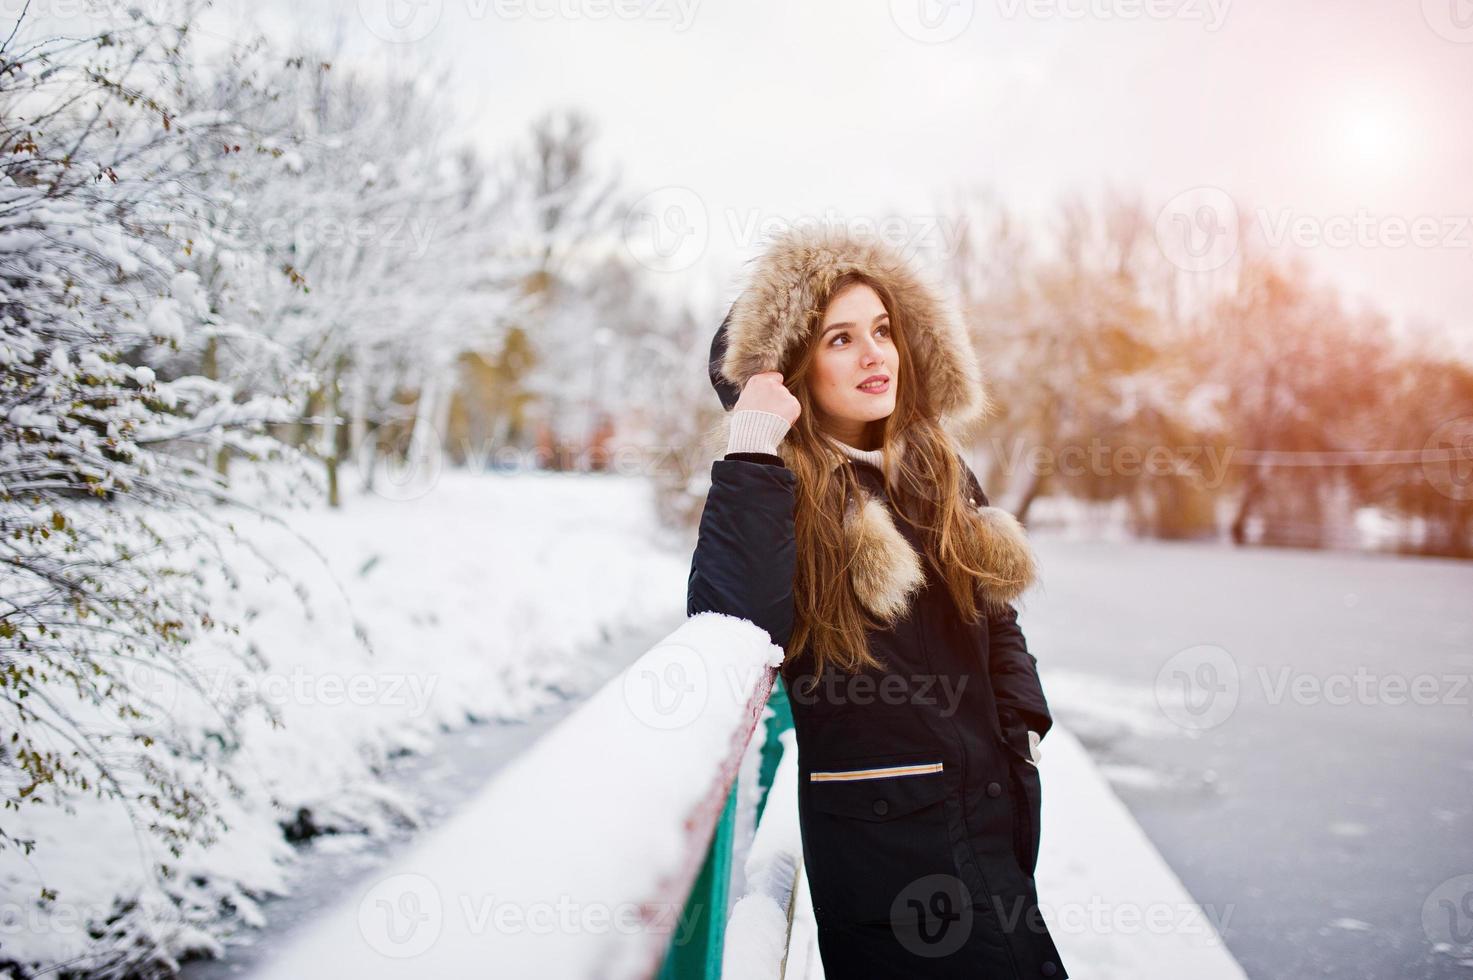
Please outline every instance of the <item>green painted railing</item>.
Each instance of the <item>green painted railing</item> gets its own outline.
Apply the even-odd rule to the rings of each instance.
[[[727,912],[729,901],[738,781],[734,781],[702,867],[693,886],[658,975],[659,980],[720,980]],[[776,678],[767,704],[775,713],[765,721],[758,776],[760,790],[753,827],[760,821],[782,752],[779,734],[793,726],[791,710],[781,678]]]

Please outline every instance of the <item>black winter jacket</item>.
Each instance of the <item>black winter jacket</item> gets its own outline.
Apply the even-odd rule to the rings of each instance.
[[[885,671],[845,675],[831,665],[817,678],[807,653],[784,665],[783,683],[792,707],[799,755],[799,814],[804,856],[826,976],[833,980],[915,977],[1027,978],[1068,976],[1039,910],[1033,875],[1040,843],[1041,783],[1028,746],[1028,729],[1045,736],[1053,721],[1013,605],[977,624],[965,624],[929,559],[925,581],[906,615],[891,628],[867,633],[871,650],[886,663]],[[749,619],[785,648],[793,629],[795,475],[776,454],[733,453],[715,461],[688,582],[688,615],[712,611]],[[881,471],[851,458],[847,463],[871,495],[886,500]],[[915,528],[891,508],[895,523],[920,555],[926,554]],[[988,505],[975,476],[966,469],[974,499]]]

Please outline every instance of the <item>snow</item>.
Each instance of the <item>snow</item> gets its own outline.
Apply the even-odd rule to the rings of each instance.
[[[689,559],[661,546],[648,483],[634,478],[536,474],[494,477],[447,470],[422,496],[401,501],[355,491],[349,470],[345,507],[286,513],[290,528],[236,516],[245,543],[227,554],[242,579],[238,593],[218,583],[218,605],[246,621],[245,631],[269,665],[259,676],[244,676],[234,662],[200,651],[195,666],[208,691],[260,693],[279,711],[284,727],[273,728],[263,715],[246,715],[230,772],[247,790],[240,800],[212,785],[230,829],[210,848],[191,847],[176,859],[133,829],[118,804],[83,796],[72,813],[36,806],[8,817],[6,832],[38,843],[25,859],[10,849],[0,869],[0,895],[7,911],[5,956],[34,964],[105,955],[121,935],[94,940],[87,931],[133,901],[124,926],[174,958],[192,949],[220,953],[220,937],[261,922],[257,899],[290,889],[294,855],[280,828],[305,806],[319,825],[364,839],[419,819],[413,802],[381,788],[377,771],[389,753],[422,750],[441,727],[460,727],[475,719],[515,719],[583,687],[581,663],[606,637],[671,615],[671,597],[683,593]],[[192,689],[156,672],[148,689],[183,723],[208,731],[211,715]],[[291,576],[266,574],[251,548],[279,560]],[[170,882],[156,881],[146,869],[162,859],[178,870]],[[50,903],[37,898],[43,886],[57,893]]]
[[[349,471],[345,507],[285,513],[291,528],[237,517],[246,544],[230,560],[243,574],[240,591],[220,590],[221,607],[242,616],[269,669],[253,682],[229,672],[225,661],[200,664],[206,678],[263,692],[280,712],[283,728],[247,715],[235,775],[248,788],[244,798],[221,797],[230,830],[213,847],[186,849],[166,886],[143,871],[160,856],[115,805],[87,799],[71,815],[37,809],[17,815],[16,834],[38,839],[31,857],[4,865],[2,886],[12,913],[6,954],[31,963],[95,956],[111,942],[147,940],[176,959],[191,950],[222,954],[224,942],[263,924],[260,898],[292,889],[295,854],[280,830],[303,807],[338,835],[315,838],[332,850],[363,848],[396,824],[418,824],[415,803],[381,787],[376,769],[390,753],[426,749],[436,731],[478,718],[519,718],[563,692],[580,692],[580,664],[609,634],[673,616],[688,570],[688,552],[662,543],[649,485],[641,478],[544,473],[485,476],[447,469],[417,496],[363,493]],[[728,753],[754,679],[778,654],[752,624],[709,613],[689,620],[658,647],[598,691],[467,806],[267,964],[269,975],[376,975],[403,971],[451,976],[493,960],[510,975],[606,976],[631,975],[680,929],[683,903],[660,898],[688,861],[687,822]],[[1058,723],[1045,741],[1041,770],[1047,794],[1038,878],[1041,907],[1068,966],[1101,978],[1177,975],[1235,980],[1242,976],[1212,925],[1223,913],[1196,905],[1110,788],[1106,777],[1130,776],[1094,765],[1071,730]],[[799,874],[790,927],[784,892],[799,864],[792,731],[759,835],[738,842],[727,950],[730,976],[768,976],[791,928],[786,977],[822,977],[805,877]],[[1148,694],[1094,676],[1049,668],[1044,680],[1057,710],[1100,735],[1153,732],[1163,723]],[[385,916],[416,904],[434,922],[435,940],[408,960],[423,931],[392,932]],[[293,576],[250,576],[252,547],[291,566]],[[87,932],[128,900],[137,903],[118,930],[98,941]],[[184,719],[201,717],[188,689],[156,687]],[[749,790],[754,781],[760,727],[740,762]],[[43,908],[33,897],[43,885],[59,895]]]
[[[1036,876],[1040,909],[1069,972],[1093,980],[1138,980],[1143,977],[1191,977],[1195,980],[1245,980],[1246,976],[1223,944],[1217,926],[1230,924],[1231,908],[1223,910],[1197,903],[1146,836],[1073,733],[1056,723],[1045,740],[1045,757],[1039,768],[1044,797],[1041,845]]]
[[[797,751],[795,730],[789,728],[779,736],[783,751],[760,823],[743,864],[744,892],[731,911],[725,935],[722,980],[780,980],[789,938],[789,917],[802,867],[801,837],[797,817]]]
[[[691,618],[604,687],[513,764],[445,826],[323,917],[317,928],[269,962],[263,975],[274,977],[345,975],[363,978],[403,976],[410,959],[415,975],[458,976],[481,973],[489,963],[506,976],[631,977],[647,975],[680,928],[685,889],[670,889],[706,846],[692,835],[692,818],[720,785],[736,738],[746,738],[757,717],[751,703],[765,669],[779,665],[783,652],[747,621],[712,613]]]
[[[186,332],[185,323],[177,302],[171,298],[164,298],[155,303],[150,311],[147,319],[152,335],[166,341],[183,342]]]

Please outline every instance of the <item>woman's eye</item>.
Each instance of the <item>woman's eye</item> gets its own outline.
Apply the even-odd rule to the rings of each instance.
[[[890,336],[890,328],[888,323],[876,327],[876,332],[887,338]],[[848,340],[848,336],[847,332],[841,332],[834,337],[830,342],[830,346],[836,346],[840,339]]]

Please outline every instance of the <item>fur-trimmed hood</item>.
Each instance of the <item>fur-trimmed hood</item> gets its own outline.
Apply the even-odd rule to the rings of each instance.
[[[709,373],[725,408],[731,408],[745,383],[755,374],[782,369],[795,351],[808,342],[807,312],[817,307],[839,275],[860,271],[883,284],[905,312],[917,377],[924,379],[930,408],[947,427],[979,421],[991,413],[992,407],[974,351],[956,306],[937,285],[886,245],[857,237],[840,228],[798,228],[773,242],[760,256],[712,343]]]
[[[850,271],[862,272],[885,285],[905,313],[914,360],[914,374],[926,385],[926,403],[946,430],[984,419],[993,409],[963,319],[947,295],[888,246],[859,238],[841,229],[805,228],[789,232],[765,249],[712,341],[709,364],[709,378],[729,416],[746,382],[757,373],[781,369],[809,338],[807,310],[817,308],[838,276]],[[861,480],[860,498],[844,514],[845,543],[852,557],[850,581],[860,602],[874,615],[889,624],[908,610],[911,596],[925,581],[922,560],[897,527],[883,496],[883,480]],[[988,535],[989,567],[1004,584],[987,590],[987,597],[997,603],[1013,602],[1036,580],[1036,561],[1021,525],[1009,512],[989,505],[969,469],[965,471],[980,533]],[[791,466],[793,445],[784,439],[778,454]],[[867,462],[849,459],[849,466],[870,467]]]

